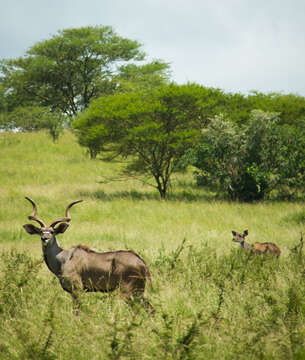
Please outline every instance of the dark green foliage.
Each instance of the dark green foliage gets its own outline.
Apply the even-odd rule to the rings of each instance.
[[[292,126],[284,125],[278,130],[281,141],[280,156],[280,163],[278,167],[279,171],[279,185],[278,190],[281,197],[285,199],[289,199],[295,197],[299,192],[304,194],[305,186],[305,121],[301,121],[297,126]]]
[[[255,92],[250,93],[246,99],[247,106],[250,110],[259,109],[266,112],[277,112],[279,115],[279,123],[284,124],[298,126],[299,122],[304,122],[305,116],[305,98],[301,96],[293,94],[270,93],[268,94],[261,93],[257,91],[253,91]]]
[[[222,116],[215,117],[203,132],[196,150],[186,153],[186,157],[190,163],[198,168],[197,179],[199,184],[211,186],[222,192],[226,193],[232,200],[251,201],[263,199],[275,189],[283,194],[288,190],[291,195],[292,190],[304,192],[305,157],[304,144],[305,135],[304,126],[297,128],[278,125],[279,119],[278,114],[253,111],[250,120],[244,125],[240,127]]]
[[[247,123],[253,110],[261,110],[265,112],[274,112],[279,114],[279,124],[283,125],[284,124],[297,126],[300,121],[304,121],[305,115],[305,98],[301,96],[293,94],[269,93],[265,94],[257,91],[252,91],[247,95],[236,93],[226,93],[222,100],[219,103],[219,113],[222,113],[230,118],[235,123],[241,125]]]

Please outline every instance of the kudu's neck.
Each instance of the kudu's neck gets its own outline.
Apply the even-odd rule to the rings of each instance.
[[[241,247],[245,250],[250,250],[252,249],[252,245],[244,240],[241,242],[240,243]]]
[[[54,237],[50,243],[46,246],[42,246],[43,254],[44,259],[46,264],[50,271],[54,273],[58,277],[61,273],[61,261],[60,261],[58,256],[63,250],[58,244],[56,239],[55,236]]]

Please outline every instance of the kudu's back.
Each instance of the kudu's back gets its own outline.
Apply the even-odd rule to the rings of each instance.
[[[254,250],[255,251],[260,254],[272,254],[278,257],[280,256],[281,252],[280,248],[275,244],[270,242],[265,242],[263,243],[254,243],[252,246]]]
[[[124,250],[102,253],[94,251],[82,246],[78,246],[74,250],[70,259],[65,265],[63,269],[63,277],[74,279],[80,282],[84,290],[89,291],[96,291],[107,292],[112,291],[118,288],[124,293],[129,296],[142,295],[144,294],[146,279],[151,285],[151,277],[148,267],[145,262],[140,256],[133,252]]]

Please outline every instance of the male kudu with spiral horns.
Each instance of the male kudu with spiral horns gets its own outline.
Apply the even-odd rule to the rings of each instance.
[[[76,313],[79,305],[78,296],[80,289],[89,292],[95,291],[108,292],[118,289],[126,300],[132,300],[136,298],[144,301],[144,296],[146,280],[151,284],[151,278],[149,269],[144,260],[138,255],[132,251],[125,250],[106,252],[101,253],[93,250],[86,246],[80,245],[64,250],[59,246],[56,239],[56,235],[63,233],[67,230],[71,219],[70,212],[70,208],[76,204],[82,202],[82,200],[73,201],[66,207],[66,216],[53,221],[50,226],[46,226],[45,222],[36,216],[37,212],[37,207],[34,201],[28,197],[25,197],[33,206],[32,214],[27,219],[35,221],[40,225],[40,228],[30,224],[23,225],[24,229],[31,235],[38,235],[41,237],[43,256],[46,264],[50,271],[54,273],[58,278],[63,289],[71,294],[74,302],[74,308]],[[147,300],[145,304],[151,307]]]

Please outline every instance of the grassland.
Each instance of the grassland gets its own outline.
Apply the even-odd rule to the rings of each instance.
[[[305,359],[305,346],[304,259],[302,254],[290,250],[299,243],[300,233],[305,228],[305,211],[303,202],[269,202],[253,204],[232,203],[215,199],[214,194],[195,186],[190,172],[173,177],[170,198],[166,201],[160,201],[156,190],[148,184],[135,179],[118,178],[122,163],[88,159],[84,149],[79,147],[72,134],[67,132],[57,143],[53,144],[45,133],[21,134],[0,134],[0,317],[0,359],[272,359]],[[30,204],[23,198],[27,195],[38,203],[38,215],[48,222],[63,215],[66,204],[80,198],[85,201],[73,208],[71,225],[68,231],[57,239],[64,248],[83,243],[100,250],[132,249],[138,252],[150,266],[153,278],[153,289],[148,288],[147,296],[156,309],[156,315],[151,317],[141,308],[129,307],[115,294],[84,294],[82,311],[79,317],[73,316],[70,296],[62,291],[58,282],[42,262],[40,239],[25,233],[22,227],[31,211]],[[283,250],[280,259],[250,257],[240,251],[232,241],[231,230],[242,231],[249,229],[249,241],[273,241]]]

